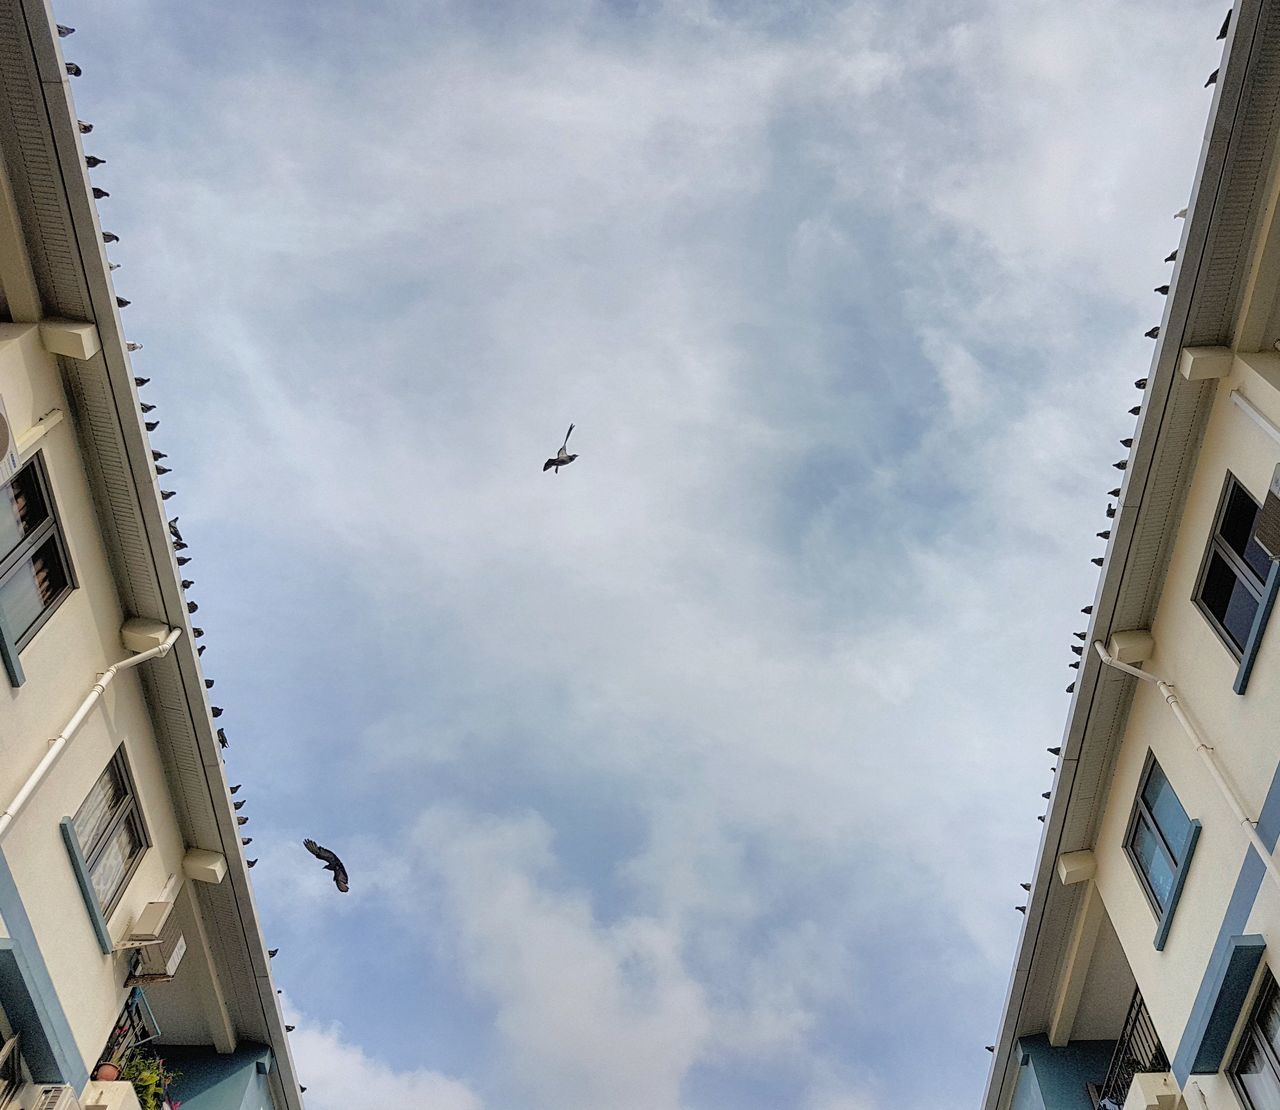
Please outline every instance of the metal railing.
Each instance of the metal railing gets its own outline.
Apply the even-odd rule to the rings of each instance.
[[[1135,1074],[1148,1072],[1165,1072],[1171,1069],[1169,1062],[1139,991],[1135,989],[1133,997],[1098,1099],[1098,1110],[1109,1110],[1123,1106]]]

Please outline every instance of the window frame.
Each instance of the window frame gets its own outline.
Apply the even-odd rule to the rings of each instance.
[[[70,555],[62,520],[42,452],[37,451],[23,463],[5,485],[9,485],[25,470],[31,468],[48,511],[48,517],[28,536],[23,537],[14,548],[7,552],[0,553],[0,584],[33,556],[35,552],[53,537],[67,578],[67,585],[43,610],[29,628],[9,644],[12,651],[19,654],[31,642],[65,600],[79,586]],[[6,634],[0,627],[0,638]]]
[[[1280,991],[1280,985],[1268,967],[1264,963],[1262,983],[1250,1008],[1232,1053],[1230,1063],[1226,1070],[1233,1089],[1243,1107],[1253,1110],[1254,1105],[1238,1076],[1240,1067],[1247,1052],[1252,1048],[1257,1048],[1270,1067],[1278,1089],[1280,1089],[1280,1055],[1259,1027],[1259,1016]]]
[[[1266,581],[1260,579],[1239,554],[1221,537],[1221,530],[1233,491],[1238,488],[1260,509],[1260,504],[1246,485],[1228,469],[1214,516],[1212,527],[1196,579],[1192,600],[1218,637],[1237,661],[1241,660],[1248,643],[1237,647],[1230,634],[1204,601],[1203,592],[1214,554],[1218,554],[1227,564],[1238,581],[1242,582],[1260,607],[1264,602]]]
[[[146,851],[151,845],[138,796],[137,788],[130,769],[123,744],[121,743],[93,784],[94,788],[104,775],[114,772],[119,775],[125,796],[116,804],[111,816],[92,845],[80,844],[91,891],[94,871],[121,828],[128,823],[132,827],[139,846],[122,873],[119,881],[106,901],[99,900],[99,907],[104,919],[108,919],[119,903]]]

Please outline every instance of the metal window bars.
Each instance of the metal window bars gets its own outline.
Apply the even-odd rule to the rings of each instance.
[[[1123,1105],[1135,1075],[1150,1072],[1166,1072],[1171,1068],[1153,1023],[1145,1007],[1140,991],[1136,988],[1099,1095],[1097,1104],[1098,1110],[1110,1110]]]
[[[100,1057],[100,1061],[121,1064],[138,1048],[159,1036],[160,1031],[142,990],[136,986],[131,992],[116,1022]]]

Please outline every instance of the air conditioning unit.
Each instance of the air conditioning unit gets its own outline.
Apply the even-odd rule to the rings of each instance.
[[[57,1085],[38,1085],[33,1087],[34,1101],[30,1102],[31,1110],[81,1110],[80,1104],[77,1098],[73,1086],[62,1084]]]
[[[0,483],[7,483],[17,472],[19,460],[17,452],[16,435],[10,422],[4,404],[3,397],[0,397]]]
[[[117,949],[132,949],[136,951],[135,965],[132,973],[126,982],[126,986],[169,981],[173,978],[186,950],[187,945],[177,918],[173,913],[174,904],[170,901],[149,903],[134,922],[128,935]]]

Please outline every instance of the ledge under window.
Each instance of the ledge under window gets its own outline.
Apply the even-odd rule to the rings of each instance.
[[[1234,688],[1236,694],[1243,695],[1246,691],[1250,677],[1277,594],[1280,590],[1280,561],[1272,561],[1263,592],[1242,653]]]
[[[1160,916],[1153,944],[1157,951],[1162,951],[1165,946],[1173,921],[1174,916],[1191,864],[1202,826],[1200,820],[1192,820],[1188,831],[1186,843],[1166,904]]]
[[[105,917],[101,909],[88,866],[86,863],[72,817],[64,817],[60,825],[73,871],[77,879],[88,914],[101,950],[104,955],[111,955],[113,948]]]

